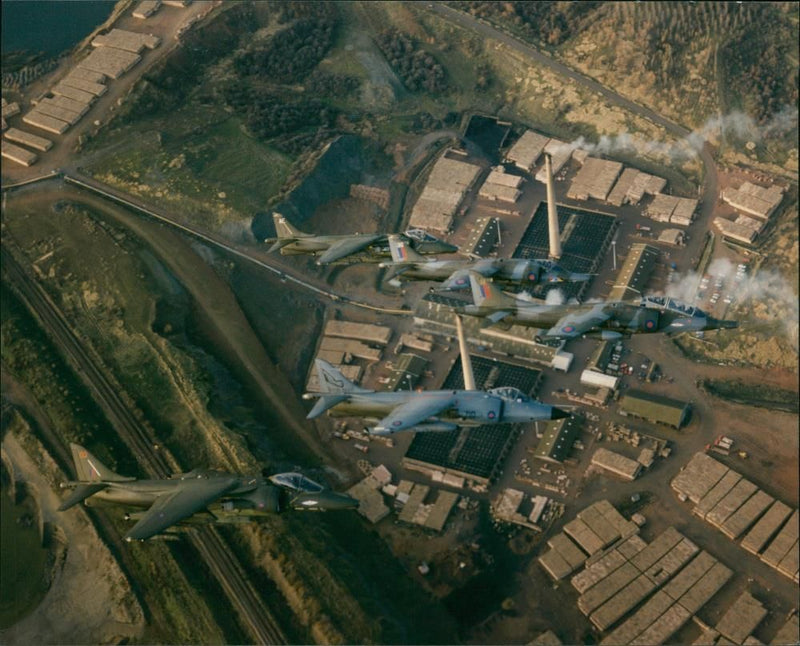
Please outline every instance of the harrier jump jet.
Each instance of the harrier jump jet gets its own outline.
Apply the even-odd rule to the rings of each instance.
[[[306,393],[303,398],[318,400],[306,418],[313,419],[327,411],[336,416],[354,416],[377,420],[368,432],[375,435],[387,435],[406,430],[447,432],[455,430],[459,427],[501,423],[520,423],[567,418],[571,413],[535,400],[514,387],[499,387],[484,391],[477,390],[461,327],[461,321],[457,318],[462,355],[465,389],[423,391],[403,390],[392,392],[379,392],[359,387],[345,378],[340,371],[322,359],[315,359],[321,393]]]
[[[266,239],[264,243],[271,244],[270,252],[278,250],[284,255],[310,254],[318,256],[317,264],[321,265],[335,263],[355,254],[359,254],[358,261],[375,262],[390,255],[386,234],[367,234],[319,235],[303,233],[290,224],[285,217],[277,213],[273,213],[273,217],[277,238]],[[401,237],[421,254],[455,253],[459,248],[447,243],[420,229],[409,229]]]
[[[501,323],[523,325],[543,329],[542,335],[536,339],[567,339],[581,336],[613,340],[636,333],[661,333],[672,334],[739,327],[737,321],[715,319],[698,308],[684,304],[671,298],[659,296],[643,296],[638,302],[610,301],[594,303],[551,305],[513,297],[504,293],[482,276],[473,272],[470,276],[473,302],[455,310],[460,313],[484,318],[485,327]]]
[[[589,280],[593,275],[575,273],[564,270],[552,261],[545,259],[495,259],[491,258],[438,260],[424,257],[398,236],[390,234],[389,241],[392,257],[392,262],[382,262],[379,266],[391,268],[391,279],[399,277],[415,280],[444,281],[439,291],[448,291],[466,289],[469,285],[469,272],[473,271],[496,282],[512,283],[530,287],[545,282],[581,282]]]
[[[70,444],[78,481],[63,483],[62,487],[75,489],[60,506],[58,511],[63,511],[81,502],[90,505],[96,501],[147,509],[142,511],[125,514],[126,520],[138,521],[125,536],[126,541],[138,540],[143,541],[177,524],[230,523],[253,521],[255,517],[278,513],[286,509],[301,510],[332,510],[356,508],[359,502],[347,495],[330,491],[299,473],[283,473],[264,478],[260,476],[245,476],[211,470],[198,470],[174,475],[167,479],[143,480],[119,475],[110,470],[84,448],[76,444]]]

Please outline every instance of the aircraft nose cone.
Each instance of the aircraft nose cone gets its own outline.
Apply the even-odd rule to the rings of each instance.
[[[721,329],[734,329],[739,327],[739,322],[734,320],[721,320],[710,317],[708,317],[706,325],[704,329],[708,330]]]
[[[571,416],[571,413],[562,409],[555,407],[551,407],[551,415],[550,420],[554,420],[567,418]]]
[[[325,494],[321,501],[321,508],[328,510],[335,510],[354,509],[359,506],[358,500],[348,495],[334,492],[325,492]]]

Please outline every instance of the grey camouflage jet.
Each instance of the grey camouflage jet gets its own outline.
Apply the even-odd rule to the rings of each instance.
[[[212,470],[195,470],[165,479],[144,480],[118,475],[105,466],[82,446],[70,444],[78,481],[63,483],[62,487],[75,489],[57,509],[64,511],[81,502],[91,507],[98,502],[147,509],[143,511],[125,514],[126,520],[137,520],[136,524],[124,537],[126,541],[142,541],[162,533],[177,524],[230,523],[249,522],[260,516],[278,513],[287,509],[300,510],[334,510],[356,508],[359,502],[347,495],[330,491],[299,473],[292,472],[276,474],[269,477],[239,475]]]
[[[308,254],[318,256],[317,264],[322,265],[340,262],[377,262],[390,256],[386,234],[364,234],[360,233],[332,235],[319,235],[303,233],[290,224],[285,217],[273,212],[273,216],[277,237],[267,239],[263,242],[271,245],[269,252],[280,250],[282,255]],[[423,254],[454,253],[458,248],[437,238],[421,229],[409,229],[402,236],[414,249]]]
[[[340,371],[319,357],[315,362],[322,393],[305,393],[304,399],[319,398],[306,418],[313,419],[327,411],[336,416],[355,416],[377,421],[367,432],[376,435],[389,435],[406,430],[447,432],[466,426],[502,423],[522,423],[560,419],[571,415],[567,411],[536,401],[514,387],[499,387],[484,391],[474,389],[474,381],[467,363],[463,362],[466,390],[450,390],[378,392],[359,387],[345,378]]]
[[[536,340],[553,339],[567,339],[580,336],[608,340],[618,339],[636,333],[659,333],[674,334],[719,329],[729,329],[738,327],[738,321],[715,319],[701,310],[668,297],[656,296],[643,296],[638,302],[612,301],[593,303],[552,305],[511,296],[502,292],[485,278],[473,272],[470,276],[473,303],[454,309],[459,313],[484,318],[484,327],[502,323],[508,325],[515,324],[539,328],[543,330]]]
[[[469,277],[470,270],[496,282],[509,283],[530,287],[546,282],[583,282],[591,279],[592,274],[573,273],[563,269],[551,260],[543,259],[502,259],[484,258],[470,259],[466,258],[441,260],[423,257],[399,236],[390,235],[388,239],[392,257],[391,261],[381,262],[380,267],[391,268],[390,281],[399,278],[443,282],[438,291],[450,291],[468,288],[470,284]]]

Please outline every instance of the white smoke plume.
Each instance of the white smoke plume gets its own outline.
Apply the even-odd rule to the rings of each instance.
[[[645,141],[627,132],[612,136],[603,135],[595,144],[581,137],[558,148],[553,152],[583,150],[591,154],[607,154],[635,152],[642,155],[666,157],[675,162],[682,162],[697,156],[707,141],[732,137],[757,143],[767,137],[780,135],[798,127],[798,109],[793,106],[786,106],[766,123],[759,125],[751,117],[740,111],[734,111],[729,114],[712,117],[705,124],[677,142],[671,143],[653,140]]]
[[[717,258],[709,266],[707,272],[710,284],[706,293],[716,291],[732,295],[734,299],[725,318],[740,318],[742,330],[751,327],[756,330],[768,323],[767,328],[780,331],[797,350],[800,315],[797,295],[789,281],[775,270],[762,268],[752,275],[748,272],[742,280],[736,280],[737,270],[732,262],[723,258]],[[670,283],[666,290],[666,295],[689,304],[704,307],[704,302],[696,295],[703,275],[694,272],[677,275],[675,282]],[[714,281],[718,278],[723,278],[724,284],[720,290],[714,288]]]
[[[549,305],[562,305],[565,301],[565,297],[563,293],[560,289],[552,289],[547,292],[545,299],[545,303]]]

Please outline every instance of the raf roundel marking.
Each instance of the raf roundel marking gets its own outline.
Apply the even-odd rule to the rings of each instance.
[[[88,457],[88,455],[86,451],[80,451],[79,456],[80,458],[84,459]]]
[[[647,320],[645,324],[645,327],[648,329],[653,329],[655,326],[655,322],[652,320]]]
[[[396,427],[401,425],[402,423],[402,421],[400,420],[395,420],[392,425]]]
[[[466,281],[464,278],[460,278],[456,280],[456,283],[460,285],[466,283]]]
[[[562,328],[563,332],[570,333],[574,331],[575,330],[574,326],[570,325],[568,325]]]
[[[528,280],[533,281],[537,280],[536,279],[536,274],[532,272],[528,274]]]
[[[495,417],[495,412],[493,411],[489,411],[488,416],[489,419],[494,419]]]

